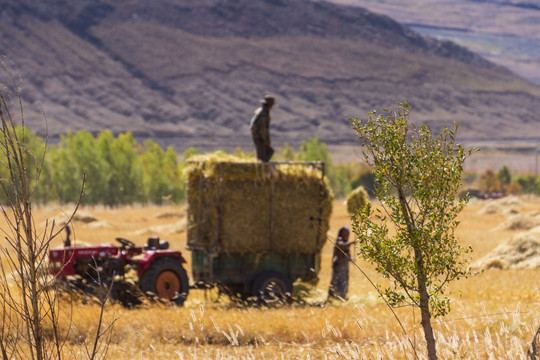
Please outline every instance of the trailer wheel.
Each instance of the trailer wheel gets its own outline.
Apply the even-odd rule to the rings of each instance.
[[[162,299],[168,300],[178,305],[182,305],[187,297],[189,290],[189,284],[187,274],[177,258],[167,257],[163,257],[155,260],[150,267],[141,277],[139,283],[141,289],[145,294],[150,293]]]
[[[286,302],[289,302],[292,296],[293,285],[291,281],[281,273],[274,271],[264,271],[256,278],[253,284],[252,293],[258,300],[266,304],[274,304]]]

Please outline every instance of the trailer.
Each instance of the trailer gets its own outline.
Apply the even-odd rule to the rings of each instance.
[[[188,248],[192,253],[192,274],[195,285],[200,286],[217,285],[230,295],[245,298],[253,297],[266,301],[290,299],[294,282],[298,279],[306,281],[317,279],[320,268],[321,249],[326,240],[332,204],[332,194],[325,177],[325,168],[323,162],[247,162],[228,159],[210,158],[206,156],[190,162],[188,170]]]

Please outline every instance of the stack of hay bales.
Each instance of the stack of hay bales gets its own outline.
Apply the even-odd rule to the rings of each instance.
[[[263,163],[250,159],[239,158],[232,155],[214,154],[198,155],[191,158],[185,172],[188,185],[188,245],[193,248],[202,248],[208,251],[235,253],[262,253],[267,252],[315,254],[321,250],[326,239],[332,207],[333,195],[318,166],[294,163]]]
[[[365,189],[361,185],[348,194],[346,201],[347,210],[349,214],[353,214],[357,212],[357,211],[361,211],[368,202],[368,195]]]

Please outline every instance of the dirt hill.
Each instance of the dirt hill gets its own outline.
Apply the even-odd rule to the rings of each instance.
[[[538,26],[540,22],[540,3],[535,0],[455,0],[451,1],[443,0],[409,0],[405,2],[401,0],[330,0],[345,5],[354,5],[366,8],[377,13],[388,15],[422,34],[453,41],[479,54],[493,62],[506,67],[540,86],[540,34]]]
[[[354,142],[355,137],[349,126],[348,117],[364,117],[370,110],[393,106],[398,101],[407,100],[411,105],[413,117],[438,129],[459,121],[463,139],[491,139],[538,138],[536,104],[540,103],[540,89],[460,46],[423,37],[387,17],[374,14],[363,9],[307,0],[188,0],[178,1],[94,0],[48,0],[38,3],[28,0],[4,0],[0,6],[0,54],[8,57],[7,63],[16,65],[22,75],[26,122],[32,129],[44,135],[45,127],[39,104],[43,105],[50,135],[54,137],[68,130],[83,129],[93,131],[109,128],[116,132],[131,130],[140,138],[149,137],[182,150],[189,146],[205,148],[252,146],[247,124],[260,98],[266,93],[275,94],[278,106],[273,110],[273,141],[278,146],[286,142],[296,145],[302,140],[316,135],[328,143]]]

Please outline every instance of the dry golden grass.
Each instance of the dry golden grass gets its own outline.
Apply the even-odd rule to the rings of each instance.
[[[349,302],[317,305],[325,300],[330,277],[331,243],[323,248],[322,266],[319,283],[306,300],[310,305],[297,305],[276,309],[236,307],[212,291],[195,290],[191,292],[184,306],[179,308],[148,303],[137,309],[125,309],[118,305],[107,305],[105,315],[106,324],[116,319],[107,356],[114,359],[414,359],[411,343],[416,345],[421,359],[426,359],[418,313],[409,308],[396,309],[406,329],[406,335],[361,272],[351,269]],[[540,269],[530,270],[489,270],[469,279],[459,281],[452,285],[449,292],[453,302],[452,312],[447,317],[435,320],[434,324],[440,359],[524,359],[540,320]],[[97,218],[92,222],[75,221],[74,234],[77,242],[95,244],[114,241],[115,235],[131,239],[141,246],[155,230],[161,230],[160,237],[170,242],[172,248],[181,249],[189,261],[190,253],[185,250],[186,236],[182,226],[186,206],[133,206],[114,209],[100,207],[84,208],[80,212]],[[510,216],[501,211],[486,214],[481,211],[488,203],[474,200],[463,212],[458,233],[461,242],[472,246],[475,251],[472,256],[473,262],[483,257],[500,244],[509,240],[517,232],[510,230],[493,231]],[[66,352],[76,355],[82,342],[89,341],[97,325],[99,310],[98,305],[77,303],[71,315],[74,326],[68,337]],[[349,222],[343,201],[335,201],[330,234]],[[501,208],[511,207],[525,214],[540,210],[540,199],[523,197],[520,205],[497,205]],[[35,210],[36,222],[41,224],[46,217],[61,220],[59,215],[66,207],[42,207]],[[380,280],[370,265],[358,260],[358,265],[374,280]]]

